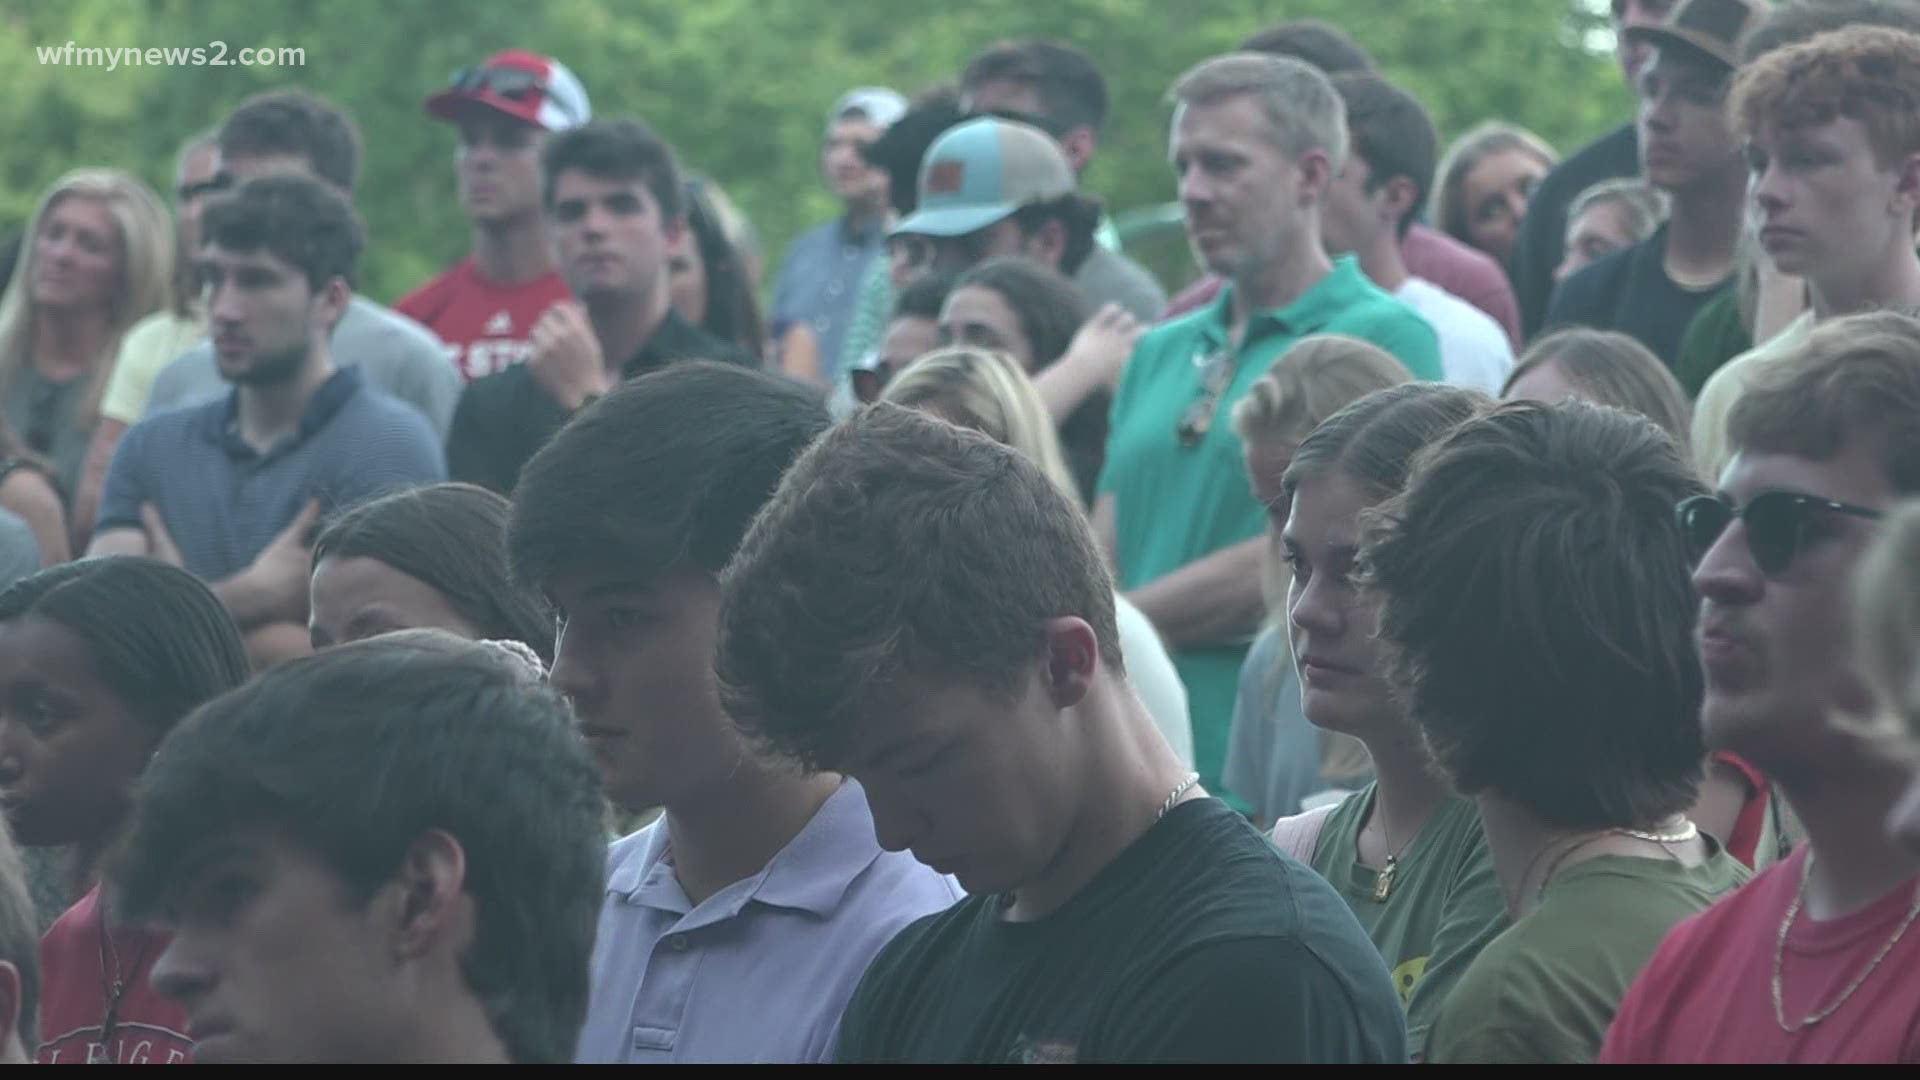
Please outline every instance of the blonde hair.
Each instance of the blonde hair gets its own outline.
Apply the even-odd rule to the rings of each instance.
[[[1367,341],[1336,334],[1306,336],[1289,348],[1252,386],[1232,412],[1233,432],[1244,441],[1282,441],[1297,446],[1311,431],[1348,404],[1377,391],[1412,381],[1414,376],[1398,359]],[[1269,547],[1262,569],[1262,588],[1268,607],[1267,627],[1279,634],[1282,648],[1273,669],[1266,673],[1265,687],[1276,691],[1278,679],[1293,663],[1290,638],[1284,627],[1290,576],[1278,533],[1269,529]],[[1364,777],[1372,768],[1370,754],[1357,737],[1316,728],[1320,752],[1319,782],[1343,787]]]
[[[26,223],[20,252],[11,282],[0,299],[0,400],[6,400],[29,360],[34,314],[31,293],[37,239],[44,217],[61,201],[70,197],[93,199],[106,208],[117,226],[120,261],[119,283],[111,299],[109,318],[110,333],[93,365],[89,383],[75,412],[75,425],[86,431],[98,421],[100,400],[123,334],[134,322],[171,305],[174,273],[174,226],[164,204],[147,185],[127,172],[113,169],[86,168],[66,173],[47,190]]]
[[[1898,711],[1911,737],[1920,737],[1920,501],[1907,501],[1896,508],[1883,525],[1882,531],[1864,557],[1854,580],[1856,646],[1862,658],[1862,670],[1883,701]]]
[[[1338,174],[1350,149],[1345,104],[1326,74],[1298,59],[1253,52],[1241,52],[1214,57],[1199,63],[1176,80],[1169,93],[1170,103],[1188,106],[1207,105],[1239,95],[1252,95],[1260,102],[1271,130],[1270,142],[1288,157],[1295,160],[1314,149],[1325,150],[1332,172]]]
[[[1469,212],[1465,204],[1465,179],[1475,166],[1493,154],[1514,150],[1527,152],[1551,167],[1559,160],[1551,145],[1529,130],[1501,121],[1489,121],[1476,126],[1457,138],[1446,150],[1436,171],[1437,179],[1430,198],[1429,217],[1442,231],[1466,243],[1468,238]]]
[[[1342,335],[1324,334],[1305,337],[1294,344],[1250,388],[1232,412],[1232,431],[1245,442],[1266,441],[1296,445],[1321,423],[1349,403],[1380,389],[1412,381],[1413,375],[1398,359],[1367,341]],[[1271,535],[1268,556],[1264,561],[1262,582],[1270,627],[1284,624],[1285,598],[1290,583],[1278,535]]]
[[[960,346],[935,350],[914,360],[888,383],[879,399],[931,413],[960,426],[970,428],[1027,456],[1076,506],[1082,502],[1050,416],[1029,376],[1013,358],[1003,352]]]

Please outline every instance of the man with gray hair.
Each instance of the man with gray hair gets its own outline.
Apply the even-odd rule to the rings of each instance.
[[[891,215],[888,174],[867,161],[862,153],[906,112],[908,102],[897,92],[882,87],[859,87],[840,96],[828,114],[819,164],[821,171],[845,212],[794,239],[779,273],[771,313],[771,334],[780,347],[781,366],[791,374],[837,386],[839,361],[859,285],[883,249]]]
[[[1190,697],[1196,762],[1204,785],[1218,792],[1240,665],[1264,610],[1258,580],[1267,516],[1242,470],[1240,445],[1224,419],[1257,379],[1304,335],[1337,333],[1368,340],[1398,357],[1417,378],[1438,380],[1442,372],[1435,330],[1415,312],[1368,281],[1351,255],[1330,259],[1321,245],[1320,209],[1348,151],[1344,103],[1325,75],[1303,61],[1242,52],[1205,61],[1175,82],[1169,151],[1196,260],[1230,282],[1215,302],[1141,336],[1117,384],[1107,451],[1093,514],[1096,531],[1116,567],[1119,586],[1168,640]]]

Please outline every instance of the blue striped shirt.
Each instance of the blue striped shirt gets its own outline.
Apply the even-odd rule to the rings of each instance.
[[[153,503],[181,552],[187,570],[207,581],[220,581],[239,573],[297,516],[309,499],[319,499],[323,519],[361,502],[397,490],[445,480],[444,454],[432,427],[418,411],[364,384],[358,367],[339,369],[311,398],[295,431],[262,454],[237,433],[237,390],[223,398],[153,414],[128,430],[117,448],[106,480],[97,532],[119,527],[141,528],[140,506]]]

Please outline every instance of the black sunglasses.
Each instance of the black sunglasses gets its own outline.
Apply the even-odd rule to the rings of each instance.
[[[1758,568],[1770,577],[1785,572],[1806,545],[1808,524],[1819,513],[1839,513],[1867,519],[1879,519],[1884,515],[1880,511],[1793,492],[1769,491],[1754,496],[1743,508],[1735,509],[1730,499],[1719,495],[1699,495],[1680,502],[1676,510],[1691,560],[1697,565],[1736,517],[1745,523],[1747,544]]]

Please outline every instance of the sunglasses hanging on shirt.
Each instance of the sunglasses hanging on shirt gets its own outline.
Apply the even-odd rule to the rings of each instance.
[[[1176,434],[1181,446],[1191,448],[1198,446],[1210,430],[1221,398],[1233,380],[1238,360],[1230,347],[1222,347],[1210,353],[1196,352],[1192,361],[1200,371],[1199,394],[1184,412],[1176,428]]]

